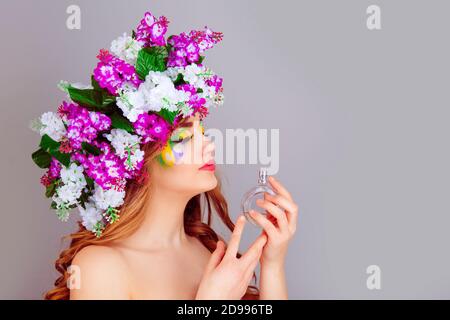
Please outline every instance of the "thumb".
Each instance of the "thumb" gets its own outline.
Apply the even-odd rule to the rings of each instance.
[[[223,241],[219,240],[216,244],[217,245],[215,250],[214,251],[211,255],[210,259],[206,267],[205,273],[208,273],[215,269],[222,259],[223,256],[225,252],[224,248],[224,244]]]

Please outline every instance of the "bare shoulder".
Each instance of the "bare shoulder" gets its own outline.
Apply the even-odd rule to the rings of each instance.
[[[72,262],[71,282],[70,299],[128,299],[129,295],[127,273],[127,266],[119,251],[111,247],[95,245],[91,245],[84,248],[76,254]]]

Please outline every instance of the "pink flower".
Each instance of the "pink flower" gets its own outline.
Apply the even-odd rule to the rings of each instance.
[[[222,89],[223,79],[219,77],[216,75],[215,75],[210,78],[206,80],[206,84],[209,86],[214,87],[217,94]]]
[[[40,182],[46,187],[50,186],[53,182],[55,180],[60,176],[61,166],[61,165],[58,160],[55,159],[57,158],[52,157],[48,171],[41,177]]]
[[[75,104],[64,102],[59,108],[59,113],[67,123],[67,136],[71,149],[77,150],[81,148],[83,142],[91,143],[97,136],[99,131],[108,130],[111,125],[111,121],[109,117],[101,113],[90,111]]]
[[[205,98],[201,98],[197,93],[196,89],[193,85],[189,84],[185,84],[177,86],[177,89],[180,90],[190,93],[189,101],[187,103],[193,108],[194,112],[195,114],[195,112],[206,104],[206,100]]]
[[[138,116],[137,121],[133,123],[134,128],[136,133],[143,138],[143,143],[147,143],[153,141],[161,140],[161,143],[164,144],[168,136],[169,130],[169,125],[163,118],[158,115],[154,114],[143,113]]]
[[[94,78],[99,84],[100,88],[106,88],[111,94],[116,95],[125,83],[138,87],[141,82],[139,79],[133,66],[118,58],[112,55],[108,50],[102,49],[97,57],[100,61],[94,71]]]
[[[165,46],[166,42],[164,37],[167,31],[169,21],[168,21],[166,17],[162,16],[158,19],[151,14],[150,12],[146,12],[143,19],[140,22],[136,30],[136,40],[142,42],[144,45],[144,47],[155,46]]]
[[[169,52],[168,63],[168,67],[177,67],[175,66],[183,67],[189,64],[198,62],[201,53],[208,49],[212,48],[217,43],[223,39],[223,34],[220,32],[214,32],[205,26],[205,30],[195,31],[197,30],[192,30],[188,35],[183,32],[180,34],[169,37],[168,43],[173,47],[170,53]]]

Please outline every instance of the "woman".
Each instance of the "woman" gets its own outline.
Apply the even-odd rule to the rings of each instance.
[[[63,83],[61,87],[73,101],[61,104],[57,113],[47,112],[36,123],[36,128],[42,136],[39,149],[31,156],[39,167],[49,169],[40,181],[46,188],[46,196],[52,198],[52,206],[60,219],[67,220],[71,209],[78,208],[82,218],[79,231],[70,235],[71,241],[69,248],[62,251],[55,264],[61,275],[55,282],[55,287],[45,294],[47,299],[287,299],[284,271],[284,262],[289,241],[295,232],[298,209],[288,191],[273,176],[268,179],[277,195],[267,195],[257,204],[269,213],[269,219],[257,212],[251,212],[251,217],[264,228],[261,234],[243,255],[237,253],[245,222],[245,217],[239,217],[235,225],[230,219],[227,204],[220,190],[220,184],[214,172],[214,143],[204,135],[202,121],[211,106],[223,104],[222,79],[203,64],[203,52],[222,40],[222,34],[208,28],[165,38],[168,21],[164,16],[158,18],[147,12],[131,36],[123,36],[112,42],[110,51],[100,49],[99,62],[93,73],[91,88]],[[213,210],[233,233],[227,246],[211,227]],[[261,262],[260,289],[248,285],[259,261]],[[203,214],[206,210],[207,221],[203,223]]]
[[[298,210],[289,193],[278,181],[270,176],[269,181],[278,194],[275,198],[269,195],[259,205],[270,213],[275,219],[269,219],[254,211],[251,216],[262,225],[264,230],[244,255],[236,257],[242,232],[246,221],[241,215],[234,226],[229,217],[225,200],[221,194],[217,179],[210,167],[196,164],[194,158],[203,159],[203,164],[208,163],[213,159],[214,145],[204,134],[197,117],[190,117],[180,125],[180,129],[171,136],[172,141],[181,131],[188,132],[182,140],[174,141],[182,149],[183,157],[179,163],[171,167],[162,166],[148,144],[145,163],[149,178],[146,183],[136,183],[129,187],[120,220],[107,228],[99,239],[82,227],[78,233],[73,234],[70,248],[63,251],[56,263],[57,269],[63,273],[56,283],[57,287],[47,293],[46,299],[59,299],[69,297],[73,299],[241,299],[258,299],[258,292],[253,286],[247,287],[258,261],[261,260],[259,299],[288,299],[284,272],[284,262],[289,241],[295,232]],[[200,197],[203,192],[209,208],[212,202],[222,220],[233,232],[227,248],[211,228],[211,211],[208,212],[208,224],[201,223]],[[66,285],[69,275],[66,270],[69,265],[78,266],[79,274],[80,288],[69,289]]]

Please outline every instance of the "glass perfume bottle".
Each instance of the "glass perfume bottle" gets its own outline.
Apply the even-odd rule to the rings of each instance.
[[[256,203],[256,199],[264,199],[264,193],[268,193],[272,195],[276,194],[267,182],[267,172],[266,168],[260,168],[258,175],[258,181],[257,185],[245,193],[242,199],[241,204],[241,209],[248,221],[249,221],[256,226],[260,227],[259,225],[249,214],[250,210],[254,210],[264,215],[268,215],[267,214],[266,210],[260,207]]]

